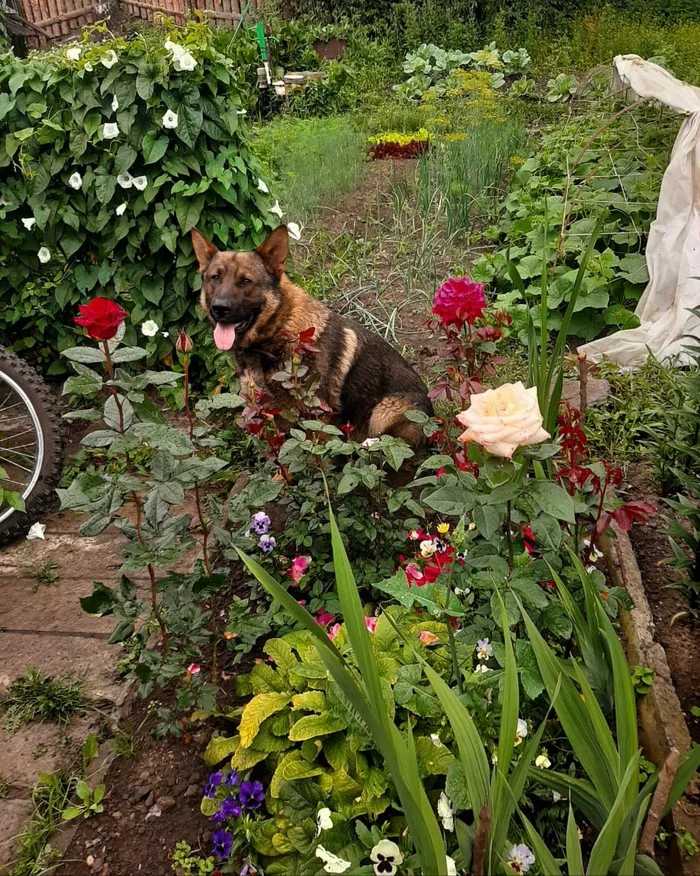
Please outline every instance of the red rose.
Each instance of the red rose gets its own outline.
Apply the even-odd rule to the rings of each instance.
[[[448,279],[437,291],[434,298],[432,311],[444,326],[453,325],[460,328],[466,323],[472,325],[483,313],[486,307],[486,301],[484,293],[484,284],[475,282],[468,277]]]
[[[90,338],[99,341],[106,341],[112,339],[115,335],[117,330],[128,314],[113,300],[103,297],[96,297],[88,305],[79,305],[80,316],[74,318],[74,322],[78,325],[85,328]]]

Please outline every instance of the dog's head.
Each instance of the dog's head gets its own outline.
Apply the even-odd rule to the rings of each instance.
[[[192,230],[192,242],[202,276],[201,304],[214,329],[214,339],[218,350],[228,350],[241,343],[262,316],[274,313],[280,304],[279,282],[285,271],[288,249],[288,234],[286,226],[279,226],[256,251],[235,251],[221,252],[198,231]]]

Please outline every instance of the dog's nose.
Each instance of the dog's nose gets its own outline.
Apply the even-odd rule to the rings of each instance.
[[[232,306],[230,302],[225,299],[214,299],[211,303],[210,308],[212,316],[216,321],[221,322],[230,319],[232,312]]]

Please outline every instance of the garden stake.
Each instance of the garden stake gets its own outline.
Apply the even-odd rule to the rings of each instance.
[[[655,858],[654,845],[656,836],[674,778],[678,770],[680,759],[680,752],[674,747],[666,759],[659,775],[659,780],[650,805],[639,846],[639,853]]]
[[[479,813],[477,827],[475,836],[474,851],[472,866],[472,876],[485,876],[484,871],[484,859],[487,839],[490,828],[490,815],[487,803],[483,802]]]

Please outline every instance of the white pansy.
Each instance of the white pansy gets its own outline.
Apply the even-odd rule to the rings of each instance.
[[[446,856],[446,876],[457,876],[456,864],[453,858],[449,856]]]
[[[119,104],[118,99],[116,95],[114,95],[113,98],[111,106],[113,112],[117,112],[119,108]]]
[[[330,809],[326,807],[318,811],[317,818],[317,835],[321,833],[321,831],[333,829],[333,823]]]
[[[551,766],[551,762],[546,752],[544,752],[537,756],[535,762],[535,766],[541,769],[547,769]]]
[[[178,114],[173,111],[168,109],[162,118],[162,122],[163,126],[168,129],[173,129],[177,128],[179,121]]]
[[[102,134],[104,139],[113,139],[119,136],[119,126],[115,123],[104,123],[103,130]]]
[[[102,65],[109,69],[115,65],[118,61],[118,56],[114,50],[109,50],[99,59]]]
[[[489,672],[493,670],[489,667],[484,664],[480,664],[474,669],[474,673],[477,674],[477,673],[484,674]]]
[[[142,191],[146,188],[148,183],[146,176],[140,176],[132,178],[132,184],[137,190]]]
[[[128,203],[124,202],[118,206],[115,211],[116,215],[118,216],[122,216],[125,212],[127,208],[127,204]]]
[[[80,46],[72,46],[66,50],[66,56],[68,60],[72,61],[76,61],[79,59],[82,50]]]
[[[372,861],[374,873],[378,876],[395,876],[398,867],[403,861],[403,856],[397,844],[390,840],[383,839],[374,846],[370,853],[370,860]]]
[[[36,219],[33,217],[26,218],[22,218],[22,223],[26,230],[31,230],[36,223]]]
[[[434,733],[430,734],[430,738],[432,742],[435,747],[440,747],[442,746],[442,742],[438,734]]]
[[[449,831],[454,831],[454,810],[450,799],[443,790],[438,800],[437,807],[437,813],[439,818],[441,818],[444,830]]]
[[[605,555],[594,546],[590,553],[590,561],[595,562],[603,557]],[[583,544],[585,548],[590,549],[590,538],[583,538]]]
[[[525,844],[518,844],[511,847],[508,854],[507,863],[512,870],[520,875],[528,872],[531,866],[535,863],[536,859],[531,850]]]
[[[84,66],[84,70],[88,72],[92,72],[93,70],[94,69],[92,64],[88,62]]]
[[[516,737],[514,741],[514,746],[520,745],[522,741],[528,734],[528,730],[526,721],[524,719],[518,718],[516,730]]]
[[[51,259],[51,251],[45,246],[43,246],[39,249],[37,254],[40,262],[44,264],[48,263]]]
[[[153,320],[147,320],[141,324],[141,331],[144,336],[149,337],[153,337],[159,332],[159,327],[157,323]]]
[[[301,233],[302,227],[298,224],[294,222],[287,223],[288,234],[293,240],[298,241],[301,239]]]
[[[487,660],[493,657],[493,648],[488,638],[477,640],[477,656],[479,660]]]
[[[35,522],[30,528],[27,534],[26,538],[29,540],[40,539],[45,540],[46,525],[39,522]]]
[[[315,851],[315,855],[323,861],[325,872],[331,874],[342,874],[352,866],[351,862],[343,859],[328,851],[324,847],[319,845]]]
[[[420,542],[419,547],[421,555],[425,560],[431,557],[437,552],[437,548],[434,543],[432,539],[428,539]]]
[[[133,183],[133,179],[129,172],[123,172],[117,176],[117,183],[124,189],[130,189]]]
[[[269,189],[266,183],[260,178],[258,178],[258,187],[257,185],[258,190],[265,194],[269,193]]]
[[[79,172],[74,172],[71,176],[68,181],[68,185],[72,188],[78,191],[82,186],[82,178]]]
[[[270,212],[276,215],[281,219],[284,215],[279,203],[279,201],[276,201],[273,207],[269,208],[269,212]]]

